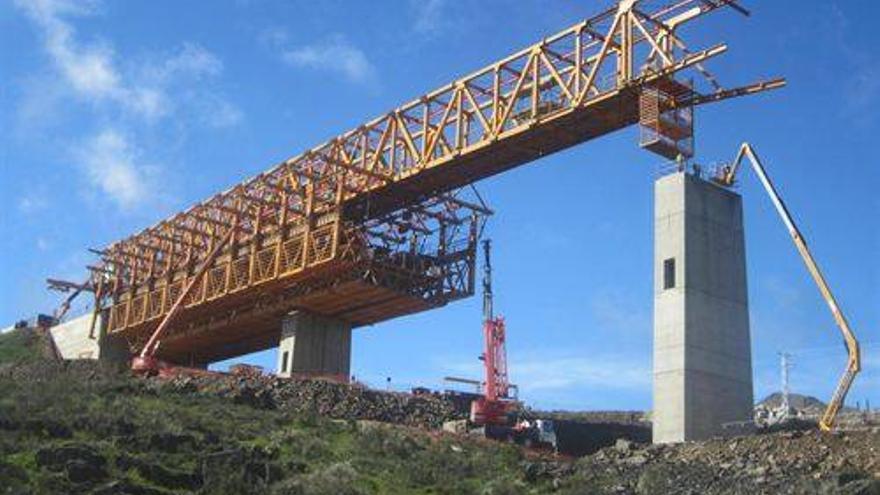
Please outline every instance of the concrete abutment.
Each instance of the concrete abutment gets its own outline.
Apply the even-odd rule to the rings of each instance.
[[[66,360],[77,359],[93,359],[118,362],[128,362],[130,355],[127,343],[121,337],[108,334],[106,330],[106,320],[105,313],[99,313],[95,320],[94,329],[92,329],[92,314],[90,313],[63,322],[50,328],[52,339],[62,358]]]

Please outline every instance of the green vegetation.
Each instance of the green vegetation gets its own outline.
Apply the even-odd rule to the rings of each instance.
[[[358,401],[330,387],[325,395],[308,395],[267,405],[252,386],[240,377],[211,378],[200,387],[190,378],[172,382],[132,378],[126,369],[90,361],[54,362],[41,357],[44,336],[12,334],[0,336],[3,359],[0,363],[0,494],[252,494],[341,495],[378,494],[622,494],[834,493],[880,493],[880,432],[875,429],[829,435],[814,432],[792,431],[671,446],[649,446],[624,441],[575,460],[531,456],[513,445],[379,422],[332,419],[316,414],[315,402],[349,402],[356,407]],[[373,407],[407,408],[410,403],[378,400],[362,410],[371,413]],[[369,417],[408,418],[399,412]],[[279,386],[277,381],[267,380],[263,387]]]
[[[0,334],[0,363],[19,363],[25,361],[32,361],[40,357],[39,347],[37,344],[40,338],[35,332],[29,329],[17,330],[6,333]]]
[[[35,341],[3,335],[4,363],[0,363],[0,493],[195,493],[359,494],[363,493],[480,494],[535,493],[549,489],[543,483],[526,482],[522,453],[511,445],[434,435],[423,431],[381,423],[332,420],[310,415],[295,415],[283,410],[258,409],[212,396],[172,393],[150,381],[129,378],[126,373],[94,362],[54,363],[34,360],[11,341],[30,348]],[[19,362],[12,367],[5,358],[10,356]]]

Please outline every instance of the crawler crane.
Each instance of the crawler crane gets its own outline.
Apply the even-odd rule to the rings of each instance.
[[[848,354],[847,366],[827,407],[819,423],[819,427],[824,431],[829,431],[833,428],[836,417],[856,376],[861,369],[859,343],[848,323],[792,217],[773,184],[755,151],[749,143],[743,143],[735,159],[732,164],[721,168],[713,179],[719,185],[729,187],[733,185],[738,171],[744,158],[747,158],[773,203],[788,231],[809,272],[831,311],[835,321],[843,335]]]
[[[484,256],[483,307],[483,319],[484,351],[480,358],[483,362],[485,373],[485,382],[484,395],[472,402],[470,418],[473,423],[481,425],[502,425],[507,423],[507,416],[512,403],[509,397],[509,383],[507,369],[505,339],[506,341],[505,324],[503,317],[493,315],[493,296],[491,282],[490,240],[483,240]]]
[[[490,255],[490,240],[483,240],[484,258],[483,303],[483,321],[484,351],[480,358],[483,362],[485,371],[485,383],[482,396],[471,402],[470,424],[481,428],[487,437],[510,441],[530,447],[557,448],[557,441],[554,422],[550,420],[516,418],[516,402],[510,395],[511,386],[508,380],[506,346],[506,329],[503,317],[495,316],[493,310],[493,295],[491,281],[492,269]]]

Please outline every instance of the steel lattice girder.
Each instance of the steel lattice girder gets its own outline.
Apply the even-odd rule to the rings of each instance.
[[[476,202],[463,200],[452,191],[485,177],[638,122],[638,97],[641,87],[676,84],[673,76],[684,69],[695,68],[713,84],[714,93],[702,94],[688,87],[678,93],[682,102],[707,102],[757,91],[725,92],[699,63],[726,51],[724,43],[691,53],[678,35],[678,27],[714,10],[736,4],[727,0],[678,0],[648,12],[640,10],[640,1],[627,1],[413,101],[306,152],[103,250],[101,265],[92,269],[98,309],[110,308],[110,331],[130,330],[162,315],[217,241],[234,228],[231,242],[208,272],[187,308],[191,314],[199,304],[234,306],[233,300],[249,300],[273,287],[320,278],[328,265],[345,260],[344,253],[392,244],[394,253],[406,253],[404,246],[436,238],[433,255],[446,250],[446,232],[466,222],[477,224],[488,209]],[[405,231],[412,240],[400,242]],[[757,90],[779,86],[776,82]]]

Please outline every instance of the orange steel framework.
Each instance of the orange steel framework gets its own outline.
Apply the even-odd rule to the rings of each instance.
[[[785,83],[779,79],[724,90],[701,64],[727,50],[724,43],[691,52],[678,34],[681,26],[722,8],[748,13],[732,0],[683,0],[663,2],[621,1],[610,9],[408,103],[127,238],[96,251],[101,256],[86,284],[96,294],[95,315],[106,314],[108,332],[126,337],[133,351],[183,363],[212,361],[277,345],[280,318],[292,309],[303,309],[364,325],[442,305],[474,293],[474,263],[478,238],[489,210],[469,184],[521,164],[636,123],[643,127],[643,146],[668,157],[688,156],[692,145],[692,124],[686,114],[692,106],[779,87]],[[711,86],[702,92],[676,74],[690,68]]]

